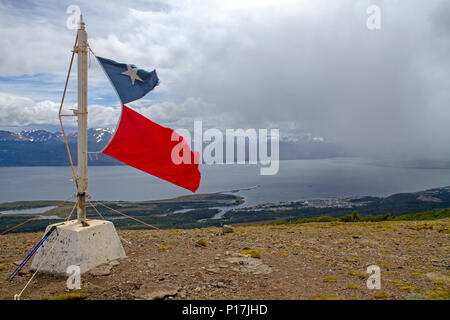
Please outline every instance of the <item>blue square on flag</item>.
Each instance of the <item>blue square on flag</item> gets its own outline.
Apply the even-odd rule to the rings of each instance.
[[[125,104],[143,97],[155,87],[159,84],[159,80],[155,70],[148,72],[138,68],[134,65],[119,63],[112,60],[100,57],[97,58],[103,69],[111,81],[122,103]]]

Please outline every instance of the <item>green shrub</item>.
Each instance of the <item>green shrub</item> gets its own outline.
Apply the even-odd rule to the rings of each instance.
[[[261,255],[258,251],[249,249],[245,249],[240,252],[240,253],[244,255],[249,255],[253,258],[261,259]]]
[[[198,240],[195,244],[195,246],[200,247],[206,247],[207,245],[207,241],[203,239]]]

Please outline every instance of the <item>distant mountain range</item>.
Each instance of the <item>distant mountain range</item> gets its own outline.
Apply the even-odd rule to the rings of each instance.
[[[54,133],[44,130],[25,130],[20,132],[0,131],[0,166],[64,166],[69,164],[68,158],[63,136],[61,132]],[[88,130],[88,151],[99,151],[107,144],[112,136],[114,130],[107,128],[92,128]],[[88,158],[89,165],[120,165],[120,162],[108,156],[101,154],[90,154]],[[73,133],[68,133],[67,136],[72,157],[75,164],[77,159],[77,132]]]
[[[58,132],[54,133],[44,130],[25,130],[18,133],[14,132],[0,130],[0,142],[11,141],[22,142],[24,141],[38,143],[63,143],[64,140],[62,132]],[[93,142],[104,145],[108,142],[112,135],[115,129],[107,128],[89,128],[88,131],[88,141]],[[67,137],[68,141],[76,143],[77,139],[77,132],[69,133],[68,132]]]
[[[25,130],[20,132],[0,131],[0,166],[61,166],[68,165],[68,159],[63,136],[61,132],[57,132],[53,133],[45,130]],[[300,138],[285,138],[280,141],[280,160],[306,159],[315,159],[345,156],[345,151],[340,147],[321,138],[315,138],[307,136]],[[90,128],[88,131],[88,151],[100,151],[110,141],[115,129],[107,128]],[[120,162],[108,156],[101,154],[90,154],[88,161],[90,165],[120,165]],[[77,132],[67,133],[67,137],[73,159],[76,164],[76,159],[77,147],[76,149],[77,136]]]

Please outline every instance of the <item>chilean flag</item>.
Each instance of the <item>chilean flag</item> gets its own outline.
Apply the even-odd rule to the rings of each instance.
[[[194,192],[199,188],[201,175],[198,169],[199,154],[192,151],[184,138],[171,129],[161,126],[123,104],[141,98],[160,83],[155,70],[149,72],[137,68],[133,65],[120,64],[112,60],[97,57],[105,72],[111,81],[122,103],[122,113],[117,129],[112,138],[101,152],[131,166]]]

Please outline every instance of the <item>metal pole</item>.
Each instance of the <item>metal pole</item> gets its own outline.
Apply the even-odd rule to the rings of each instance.
[[[88,182],[87,165],[87,71],[88,73],[87,62],[88,47],[87,40],[87,34],[85,30],[85,23],[81,14],[78,31],[78,44],[75,52],[78,54],[78,108],[75,112],[78,118],[78,130],[77,153],[77,176],[78,188],[77,193],[78,197],[77,212],[78,220],[84,226],[88,226],[86,219],[86,191]]]

